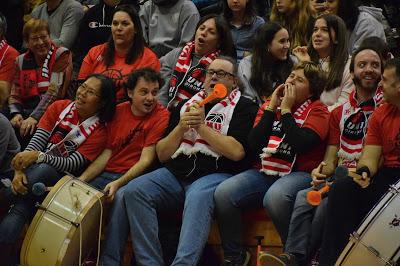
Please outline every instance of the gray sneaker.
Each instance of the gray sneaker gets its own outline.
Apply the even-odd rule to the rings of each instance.
[[[295,256],[291,254],[285,253],[282,254],[278,256],[268,253],[264,252],[259,255],[260,264],[263,266],[295,266],[299,265],[297,264]]]

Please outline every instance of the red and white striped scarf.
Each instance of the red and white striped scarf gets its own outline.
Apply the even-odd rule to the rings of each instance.
[[[237,89],[234,89],[226,98],[215,104],[207,114],[205,120],[206,125],[223,135],[227,135],[227,134],[234,110],[241,96],[241,92]],[[184,134],[181,144],[171,158],[176,158],[178,155],[183,154],[190,156],[199,152],[219,159],[221,155],[217,152],[199,135],[195,129],[192,128],[187,131]],[[185,103],[180,110],[181,116],[194,102],[199,102],[206,98],[206,94],[204,90],[202,90]]]
[[[4,67],[3,66],[2,63],[5,56],[10,46],[7,43],[5,39],[3,39],[0,43],[0,68]]]
[[[171,78],[169,84],[168,98],[169,98],[168,108],[170,109],[177,106],[178,103],[183,100],[190,99],[194,95],[204,88],[205,70],[210,63],[219,55],[220,51],[217,50],[202,57],[199,62],[196,66],[192,66],[192,60],[194,52],[195,44],[194,42],[189,42],[182,50],[179,56]]]
[[[260,154],[262,167],[260,171],[268,175],[275,175],[282,176],[290,173],[296,159],[297,154],[294,153],[292,147],[285,140],[285,134],[282,128],[282,123],[280,120],[280,116],[278,113],[277,117],[273,123],[273,127],[268,142],[267,147],[263,148],[263,152],[264,153]],[[297,125],[300,127],[303,125],[308,116],[308,115],[312,108],[312,100],[308,99],[299,107],[293,115]]]
[[[381,88],[378,88],[374,97],[360,104],[357,101],[355,97],[356,91],[354,90],[349,96],[349,101],[343,104],[341,119],[339,125],[341,134],[340,139],[340,147],[338,153],[340,159],[340,163],[348,168],[352,168],[356,167],[357,162],[361,155],[363,144],[367,129],[369,117],[375,109],[381,102],[383,98],[383,92]]]
[[[50,135],[49,141],[48,145],[46,149],[46,153],[49,154],[63,157],[67,157],[79,147],[94,131],[97,127],[101,124],[97,115],[88,118],[80,124],[79,121],[78,112],[75,105],[75,102],[71,102],[60,114],[58,120],[55,125]]]
[[[31,97],[39,95],[46,92],[50,84],[50,76],[53,70],[57,55],[57,47],[52,43],[51,46],[46,56],[38,74],[36,69],[32,67],[33,54],[30,50],[23,55],[24,60],[23,60],[21,68],[19,81],[21,86],[21,94],[23,98],[27,99]]]

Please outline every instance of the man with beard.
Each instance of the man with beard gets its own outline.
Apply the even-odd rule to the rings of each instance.
[[[329,193],[329,200],[327,208],[323,239],[322,244],[320,265],[329,266],[334,264],[341,251],[345,246],[348,241],[349,234],[355,230],[363,218],[378,201],[381,196],[387,191],[390,185],[396,183],[400,176],[400,129],[400,58],[395,58],[390,60],[386,63],[381,83],[383,92],[383,96],[386,102],[376,109],[369,120],[368,131],[365,138],[362,154],[358,162],[356,173],[350,173],[350,178],[344,178],[334,182]]]
[[[288,235],[284,247],[284,253],[277,257],[270,254],[263,255],[261,261],[266,265],[297,265],[308,261],[320,245],[325,218],[324,213],[326,209],[328,198],[324,198],[319,206],[315,207],[309,204],[307,200],[307,193],[326,181],[326,179],[334,174],[337,164],[349,168],[355,168],[360,157],[367,129],[369,118],[382,99],[382,91],[378,86],[383,68],[382,57],[375,47],[364,46],[353,53],[350,70],[355,86],[347,102],[332,111],[330,119],[328,144],[323,161],[311,173],[313,187],[298,191],[288,229]],[[341,221],[346,221],[344,215]],[[345,235],[347,241],[348,234]]]

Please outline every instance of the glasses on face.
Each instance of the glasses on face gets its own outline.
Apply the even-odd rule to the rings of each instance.
[[[216,74],[217,78],[221,79],[227,76],[228,75],[234,77],[235,77],[235,75],[231,73],[227,72],[223,70],[217,70],[209,69],[206,71],[206,75],[211,77],[212,76],[215,74]]]
[[[86,94],[87,96],[91,96],[95,97],[93,96],[101,97],[100,95],[96,93],[96,91],[92,88],[90,88],[87,84],[83,83],[83,85],[82,83],[78,89],[79,93],[84,94]]]

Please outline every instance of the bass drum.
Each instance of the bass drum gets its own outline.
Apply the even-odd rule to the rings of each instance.
[[[21,266],[44,266],[61,265],[66,266],[79,265],[80,253],[82,260],[91,251],[95,250],[98,242],[102,219],[104,194],[81,181],[68,176],[63,176],[51,190],[39,208],[26,234],[21,251]]]
[[[341,254],[335,265],[336,266],[345,266],[400,265],[400,181],[400,179],[396,184],[391,186],[388,192],[382,197],[380,201],[370,212],[364,220],[359,229],[350,236],[350,241]]]

